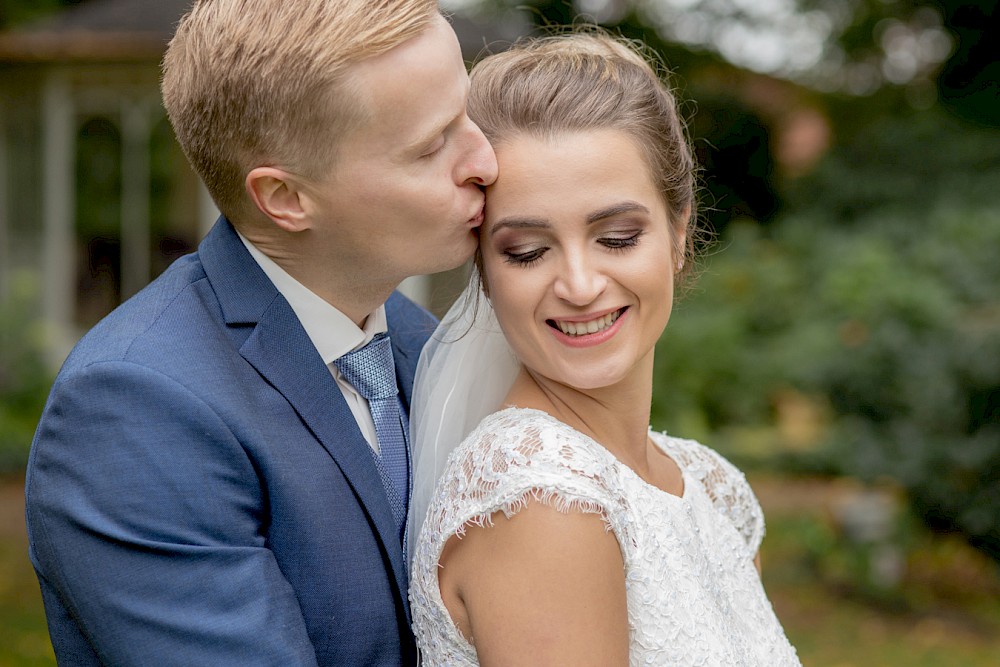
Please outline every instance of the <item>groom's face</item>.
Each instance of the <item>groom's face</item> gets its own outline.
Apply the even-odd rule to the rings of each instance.
[[[469,81],[455,32],[440,15],[421,34],[386,53],[353,65],[349,75],[353,89],[359,91],[369,116],[359,128],[349,132],[340,144],[331,176],[320,184],[320,238],[330,259],[376,279],[399,280],[408,276],[436,272],[458,266],[469,258],[477,245],[477,227],[482,223],[483,187],[496,179],[496,157],[480,129],[465,115]]]

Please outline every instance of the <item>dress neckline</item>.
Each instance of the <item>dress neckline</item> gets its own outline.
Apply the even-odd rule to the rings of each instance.
[[[677,466],[681,474],[683,485],[681,494],[675,494],[660,488],[643,479],[637,472],[619,459],[603,445],[590,436],[567,424],[544,410],[517,406],[508,406],[491,414],[487,419],[491,419],[507,413],[518,412],[538,415],[551,422],[561,429],[569,432],[591,444],[598,450],[599,455],[610,460],[617,467],[623,470],[625,475],[631,478],[644,488],[655,494],[664,496],[672,502],[686,502],[690,500],[694,481],[680,461],[668,448],[668,438],[649,427],[648,434],[654,445]]]

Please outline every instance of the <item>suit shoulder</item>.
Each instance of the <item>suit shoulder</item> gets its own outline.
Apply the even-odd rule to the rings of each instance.
[[[205,278],[205,274],[195,253],[175,261],[167,270],[137,294],[121,304],[86,333],[75,346],[63,367],[64,372],[96,362],[125,359],[136,341],[156,329],[157,325],[191,286]]]

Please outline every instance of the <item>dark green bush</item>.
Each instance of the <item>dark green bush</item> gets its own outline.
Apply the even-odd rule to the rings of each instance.
[[[733,427],[774,426],[781,395],[790,390],[812,398],[819,407],[828,406],[833,416],[821,449],[810,454],[828,471],[873,480],[890,477],[907,491],[913,510],[933,529],[962,532],[970,542],[1000,562],[1000,260],[1000,208],[941,207],[916,219],[908,212],[882,209],[846,229],[815,218],[787,219],[765,231],[753,225],[735,225],[710,261],[696,291],[679,304],[658,351],[654,421],[678,432],[701,437]]]
[[[790,208],[765,229],[751,223],[731,225],[712,253],[694,292],[679,303],[658,351],[653,422],[679,433],[712,438],[712,443],[738,460],[748,449],[732,445],[756,430],[766,434],[770,466],[777,462],[870,480],[891,479],[907,492],[911,509],[932,529],[957,532],[1000,563],[1000,204],[995,191],[1000,178],[1000,133],[964,125],[934,109],[905,116],[882,115],[850,127],[848,109],[839,109],[838,143],[809,178],[789,189]],[[783,406],[791,394],[812,404],[822,435],[790,456],[782,436]]]
[[[880,475],[892,476],[908,491],[914,510],[934,529],[962,532],[973,544],[1000,562],[1000,264],[995,256],[1000,244],[1000,209],[974,212],[957,210],[930,216],[924,232],[911,233],[902,219],[885,224],[886,246],[864,266],[845,266],[834,296],[860,333],[825,365],[823,387],[840,416],[834,433],[845,471],[870,479]]]
[[[0,303],[0,474],[20,472],[26,464],[31,441],[52,381],[52,375],[47,366],[43,353],[44,331],[32,307],[37,304],[35,281],[27,276],[16,276],[7,299]]]

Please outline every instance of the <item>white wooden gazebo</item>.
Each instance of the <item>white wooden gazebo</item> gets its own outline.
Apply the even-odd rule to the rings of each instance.
[[[82,332],[119,301],[141,289],[172,257],[165,253],[151,223],[151,197],[154,192],[152,161],[155,145],[159,144],[168,164],[165,182],[172,193],[170,211],[161,213],[160,236],[172,238],[180,251],[191,248],[217,214],[171,141],[158,93],[158,64],[173,27],[188,2],[181,0],[98,0],[72,7],[38,24],[0,35],[0,212],[0,296],[7,297],[14,275],[37,274],[40,308],[54,362],[61,358]],[[102,192],[107,205],[93,214],[97,230],[82,224],[81,196]],[[80,147],[96,137],[103,150],[82,152]]]

